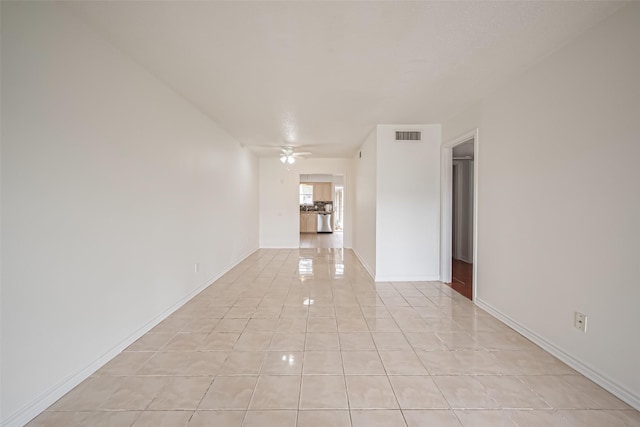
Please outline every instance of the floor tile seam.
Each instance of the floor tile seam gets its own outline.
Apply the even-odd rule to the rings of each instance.
[[[42,412],[51,413],[86,413],[107,412],[111,413],[128,412],[187,412],[191,411],[192,412],[200,409],[183,409],[185,408],[177,409],[103,409],[97,408],[95,409],[89,409],[67,410],[50,410],[48,409]]]
[[[415,349],[406,335],[405,331],[404,331],[400,327],[400,332],[402,335],[404,339],[409,345],[411,349],[411,350],[429,375],[431,374],[431,373],[428,368],[424,362],[418,355]],[[382,358],[380,354],[380,350],[374,338],[374,346],[375,344],[377,351],[378,349],[378,354],[382,362]],[[389,310],[385,303],[385,308],[388,312]],[[384,366],[384,362],[383,361],[383,366],[386,372],[386,366]],[[394,322],[394,323],[398,323],[395,320],[394,318]]]
[[[107,372],[101,374],[100,371],[105,368],[106,368],[108,364],[124,353],[124,351],[122,351],[112,359],[102,368],[100,368],[92,373],[89,377],[90,378],[106,376],[127,376],[136,375],[138,371],[139,371],[160,351],[139,352],[135,353],[151,353],[151,355],[132,373],[111,374]],[[129,353],[131,352],[126,352]]]
[[[523,377],[531,376],[536,377],[545,376],[558,377],[554,375],[518,375],[517,378],[544,402],[555,410],[556,409],[562,409],[564,408],[559,408],[552,406],[542,393],[537,391],[533,386],[526,381]],[[586,394],[587,393],[581,392],[580,393],[589,400],[593,400]],[[559,378],[564,384],[572,388],[571,385],[563,381]],[[596,403],[594,402],[592,401],[592,403]]]
[[[393,394],[395,403],[397,404],[396,408],[351,408],[351,402],[348,383],[346,380],[347,376],[345,374],[345,386],[346,390],[349,409],[350,411],[355,410],[361,410],[359,411],[368,410],[390,410],[395,409],[400,410],[400,405],[394,390],[388,377],[385,377],[390,388]],[[370,376],[368,375],[350,375],[353,376]],[[377,375],[381,377],[385,375]]]
[[[555,410],[628,410],[630,409],[612,408],[613,407],[606,408],[602,407],[589,393],[583,391],[579,391],[580,397],[584,398],[588,401],[589,405],[585,407],[563,407],[551,405],[541,392],[537,391],[533,386],[526,381],[526,377],[539,377],[543,376],[548,377],[557,377],[566,385],[573,389],[572,385],[563,381],[561,377],[574,377],[577,375],[547,375],[544,374],[540,375],[516,375],[522,381],[549,406]],[[632,407],[631,410],[636,411]]]
[[[260,377],[261,376],[256,376],[256,382],[251,393],[251,395],[247,403],[247,406],[245,410],[244,408],[244,412],[241,423],[241,426],[244,425],[246,418],[248,412],[254,397],[256,389],[257,389]]]
[[[343,380],[344,387],[346,398],[347,404],[347,408],[348,412],[350,425],[353,425],[353,422],[351,414],[351,400],[349,399],[349,395],[347,387],[346,374],[346,373],[342,376]],[[344,360],[343,363],[343,372],[346,372],[344,366]]]
[[[409,424],[402,408],[400,406],[400,415],[401,415],[404,422],[405,426],[408,426]]]
[[[433,383],[440,393],[442,397],[445,401],[447,404],[449,408],[449,410],[453,411],[453,408],[450,402],[447,398],[445,394],[442,390],[440,386],[437,382],[433,377],[434,376],[429,376],[429,377]],[[462,425],[462,423],[459,419],[460,424]]]
[[[219,377],[224,376],[219,374],[221,373],[219,371],[214,377],[207,388],[207,389],[201,398],[196,409],[197,410],[201,410],[200,407],[201,406],[204,399],[211,389],[211,388],[215,382],[218,378]],[[221,369],[222,367],[224,365],[221,365]]]
[[[461,376],[474,377],[475,380],[478,384],[484,391],[485,396],[497,406],[497,408],[493,408],[494,409],[498,409],[498,408],[503,409],[501,403],[489,393],[486,387],[479,381],[475,378],[478,375],[469,374],[467,375],[438,375],[441,376]],[[443,394],[443,395],[448,402],[452,408],[452,410],[455,409],[462,409],[460,408],[453,408],[453,407],[449,401],[444,393]],[[437,382],[437,379],[434,379],[434,383],[436,383],[436,386],[440,387]],[[462,425],[462,421],[460,421],[461,423]]]
[[[305,358],[304,352],[306,351],[307,343],[308,331],[309,313],[308,309],[306,313],[305,332],[305,336],[303,349],[303,354],[301,364],[300,373],[300,384],[298,392],[298,412],[300,409],[301,400],[302,394],[302,375],[304,374]],[[311,299],[311,294],[310,289],[307,298],[310,302]],[[297,424],[297,418],[298,418],[296,413],[296,426]]]
[[[527,408],[523,408],[505,407],[503,403],[489,394],[489,398],[490,397],[499,405],[501,409],[506,410],[531,409],[556,409],[545,400],[543,396],[542,396],[528,384],[523,381],[522,380],[519,375],[485,375],[481,377],[493,376],[494,377],[512,377],[516,379],[530,391],[544,402],[549,407],[545,408],[533,408],[529,407]],[[482,387],[488,392],[487,387],[479,381]]]
[[[398,325],[397,325],[397,321],[393,317],[394,323],[399,327],[400,331],[400,332],[405,340],[415,352],[415,350],[411,344],[404,330]],[[391,313],[388,306],[383,301],[383,304],[387,312]],[[420,358],[416,355],[419,359],[423,365],[425,365],[424,364]],[[424,366],[427,371],[428,372],[429,372],[427,367],[425,366]]]
[[[156,400],[165,389],[170,385],[171,379],[178,378],[212,378],[208,385],[207,389],[201,397],[197,404],[193,410],[197,410],[198,407],[211,386],[215,380],[218,375],[199,375],[195,376],[181,375],[168,375],[164,377],[169,377],[169,379],[154,397],[147,406],[144,410],[147,411],[152,411],[155,409],[150,409],[150,407]],[[188,409],[178,409],[181,410],[190,410]]]
[[[383,360],[381,356],[378,351],[378,356],[384,369],[386,374],[385,376],[392,392],[398,409],[402,409],[401,408],[400,402],[397,396],[396,391],[390,378],[390,376],[385,365]]]
[[[571,383],[566,382],[564,377],[580,377],[584,378],[590,382],[594,386],[603,391],[616,400],[620,401],[624,405],[629,407],[625,409],[615,408],[597,408],[598,403],[591,393],[583,391],[579,392],[595,407],[590,407],[585,409],[600,410],[626,410],[630,409],[636,411],[636,410],[626,403],[603,388],[597,384],[593,383],[590,379],[586,378],[584,375],[577,373],[577,375],[573,374],[559,375],[551,375],[557,377],[565,384],[571,388],[575,388]]]

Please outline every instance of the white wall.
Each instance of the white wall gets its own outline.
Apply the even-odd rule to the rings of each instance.
[[[2,421],[15,426],[25,422],[156,322],[171,309],[258,247],[258,160],[208,118],[79,23],[62,5],[52,3],[2,2],[2,380]],[[199,273],[194,273],[194,263],[199,263]]]
[[[640,5],[636,3],[626,7],[472,108],[442,125],[445,142],[478,126],[480,134],[478,221],[478,303],[489,309],[640,409],[640,343],[636,327],[640,324],[638,243],[640,239],[640,200],[638,196],[640,141],[640,53],[637,42],[640,38]],[[588,329],[586,334],[572,327],[575,310],[588,315]]]
[[[354,225],[354,250],[371,275],[378,281],[439,280],[440,212],[440,158],[441,130],[439,125],[378,125],[367,138],[354,158],[354,173],[356,177],[356,187]],[[398,129],[422,130],[422,142],[398,143],[394,141],[394,132]]]
[[[328,182],[332,182],[334,181],[334,177],[333,175],[325,174],[304,174],[300,175],[300,182],[324,183]],[[301,161],[305,161],[303,160],[298,160]]]
[[[376,281],[439,280],[440,214],[440,154],[441,132],[440,125],[378,125],[377,130],[376,253]],[[397,129],[422,131],[422,142],[394,142],[394,133]]]
[[[261,158],[259,162],[259,194],[260,248],[299,248],[299,193],[300,175],[306,174],[345,175],[344,233],[343,237],[344,247],[350,248],[352,244],[352,210],[354,193],[351,175],[352,160],[343,158],[317,158],[299,159],[292,165],[283,165],[278,158]]]
[[[353,159],[353,167],[355,179],[354,213],[353,228],[353,249],[360,260],[371,276],[375,278],[376,270],[376,207],[377,129],[373,129]]]

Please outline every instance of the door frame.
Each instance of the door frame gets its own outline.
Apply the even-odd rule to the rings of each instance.
[[[441,209],[440,276],[441,281],[445,283],[451,283],[452,277],[452,188],[453,178],[452,174],[453,158],[453,147],[474,139],[474,162],[473,175],[474,179],[473,194],[473,287],[473,302],[476,302],[478,285],[477,274],[478,232],[478,207],[479,145],[479,129],[475,128],[441,145],[441,192],[442,198]]]
[[[334,249],[347,249],[352,247],[353,238],[353,234],[349,234],[350,239],[347,239],[347,229],[351,233],[353,228],[351,224],[352,219],[351,214],[352,204],[347,197],[351,197],[350,189],[352,184],[349,180],[349,175],[348,170],[339,168],[334,169],[321,167],[316,169],[316,167],[306,169],[307,166],[301,162],[299,169],[294,172],[297,174],[297,188],[299,194],[299,185],[302,181],[302,175],[323,175],[342,176],[343,197],[342,202],[343,226],[342,231],[342,246]],[[297,247],[294,248],[300,248],[301,240],[301,235],[298,221]],[[299,196],[296,196],[297,204],[296,206],[299,211]],[[335,191],[335,183],[332,183],[334,193]]]

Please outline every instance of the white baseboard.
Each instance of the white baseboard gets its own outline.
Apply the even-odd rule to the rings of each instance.
[[[433,276],[376,276],[372,269],[363,259],[359,252],[354,248],[350,248],[354,253],[360,262],[371,277],[375,282],[406,282],[429,281],[439,281],[441,277],[437,275]]]
[[[439,281],[441,277],[437,276],[376,276],[375,279],[376,282],[410,282],[431,281]]]
[[[292,249],[290,250],[297,249],[315,249],[313,248],[302,248],[298,246],[280,246],[274,245],[276,246],[260,246],[260,249]],[[353,248],[346,246],[341,247],[343,248],[333,248],[336,249],[351,249]]]
[[[521,334],[557,358],[613,394],[620,399],[639,411],[640,409],[640,396],[637,395],[616,383],[610,379],[547,340],[479,298],[476,298],[475,304],[493,316]]]
[[[53,386],[1,422],[2,427],[22,427],[95,372],[120,353],[130,345],[197,295],[257,250],[256,247],[225,268],[219,273],[203,282],[196,288],[167,309],[143,325],[121,342],[117,344],[97,359]]]
[[[351,248],[351,249],[354,253],[360,262],[373,280],[374,276],[375,278],[375,274],[373,272],[373,271],[363,259],[360,254],[355,248]]]

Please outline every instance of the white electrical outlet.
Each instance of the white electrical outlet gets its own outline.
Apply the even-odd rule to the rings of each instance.
[[[574,323],[575,328],[576,328],[582,331],[582,332],[586,332],[587,326],[587,317],[584,313],[575,312]]]
[[[199,267],[198,263],[195,263],[194,266],[194,272],[196,272],[197,273],[199,269]]]

